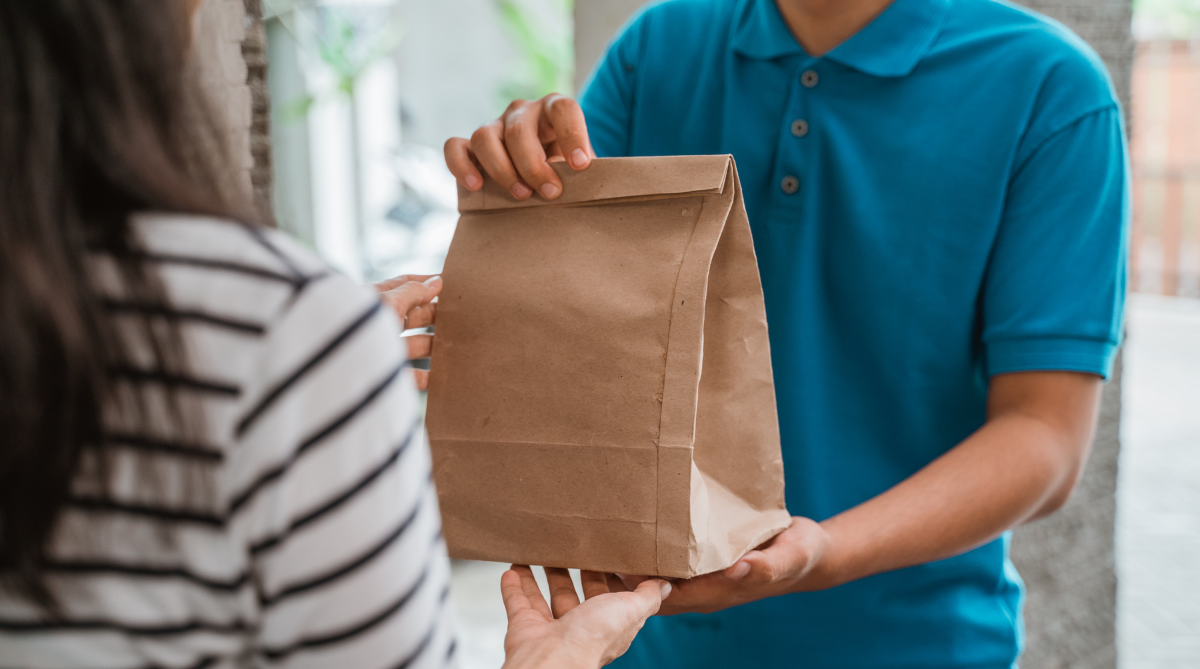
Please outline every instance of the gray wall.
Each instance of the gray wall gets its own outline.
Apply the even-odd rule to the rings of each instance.
[[[1116,665],[1115,623],[1116,605],[1116,575],[1114,565],[1114,521],[1120,410],[1120,377],[1119,372],[1105,388],[1099,429],[1084,479],[1062,512],[1016,531],[1012,556],[1027,584],[1027,650],[1022,662],[1022,669],[1113,669]],[[1128,110],[1132,61],[1130,0],[1027,0],[1024,4],[1063,21],[1089,42],[1106,61],[1118,90]],[[580,86],[618,27],[641,4],[641,0],[575,0],[576,87]]]
[[[646,0],[575,0],[574,7],[575,41],[575,88],[578,92],[595,63],[604,52],[615,32],[634,11],[643,4]]]
[[[1029,586],[1026,619],[1028,642],[1023,669],[1114,669],[1117,665],[1116,628],[1116,576],[1114,538],[1121,401],[1120,364],[1113,379],[1105,388],[1100,423],[1085,477],[1065,508],[1055,515],[1017,531],[1014,541],[1013,559]],[[1024,4],[1066,23],[1093,46],[1106,62],[1126,111],[1129,107],[1133,51],[1130,0],[1025,0]]]

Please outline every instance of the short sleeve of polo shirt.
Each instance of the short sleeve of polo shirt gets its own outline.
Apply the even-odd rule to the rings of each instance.
[[[1121,337],[1125,290],[1127,229],[1129,206],[1126,151],[1122,113],[1100,60],[1078,38],[1042,25],[1045,57],[1051,63],[1029,110],[1023,134],[1014,141],[1007,194],[980,291],[978,317],[985,375],[1038,370],[1072,371],[1109,376]],[[640,143],[632,118],[638,103],[638,80],[649,38],[646,9],[634,15],[618,33],[586,82],[580,98],[594,150],[601,157],[633,155]],[[998,79],[993,85],[1003,88],[1007,82]]]
[[[986,374],[1039,370],[1074,371],[1109,376],[1120,340],[1125,290],[1128,204],[1127,159],[1121,110],[1114,102],[1081,112],[1061,113],[1074,104],[1048,99],[1030,125],[1016,155],[1006,201],[983,286],[981,312]],[[1055,93],[1057,97],[1081,99],[1069,86]]]

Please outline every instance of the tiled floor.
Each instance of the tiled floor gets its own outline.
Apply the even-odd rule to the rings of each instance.
[[[1200,301],[1135,296],[1130,305],[1124,381],[1123,442],[1118,504],[1119,637],[1120,669],[1200,669]],[[503,662],[504,609],[499,594],[499,578],[506,565],[460,562],[454,566],[454,592],[461,627],[460,656],[462,669],[497,669]]]
[[[1137,296],[1130,304],[1123,393],[1123,439],[1118,494],[1118,647],[1120,669],[1200,669],[1200,301]]]

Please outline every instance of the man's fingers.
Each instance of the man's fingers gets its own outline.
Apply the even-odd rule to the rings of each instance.
[[[412,335],[403,338],[407,346],[409,360],[421,359],[430,357],[433,339],[432,335]]]
[[[545,199],[555,199],[562,193],[562,185],[557,175],[550,166],[538,132],[541,110],[539,105],[523,105],[509,110],[504,116],[504,143],[510,158],[524,182],[541,194]]]
[[[627,589],[631,591],[641,584],[643,582],[650,579],[652,577],[624,574],[617,574],[618,578],[623,582]]]
[[[471,151],[491,178],[502,187],[508,190],[519,200],[526,199],[532,195],[532,190],[525,184],[520,181],[503,139],[504,124],[503,120],[497,120],[476,130],[471,139]]]
[[[750,572],[752,567],[751,562],[745,559],[751,555],[748,553],[722,572],[728,578],[735,580],[740,580],[746,577]]]
[[[471,191],[476,191],[483,186],[482,176],[471,157],[470,150],[470,141],[464,138],[452,137],[444,144],[444,152],[446,163],[450,171],[455,177],[459,184]]]
[[[670,597],[665,599],[658,615],[670,615],[690,611],[710,612],[732,605],[729,600],[742,587],[740,583],[731,581],[722,573],[716,572],[673,583]]]
[[[551,609],[555,618],[560,618],[568,612],[578,606],[580,602],[573,582],[567,569],[557,568],[544,568],[549,588]]]
[[[569,165],[576,170],[582,170],[589,166],[594,153],[590,144],[585,118],[581,108],[575,100],[559,94],[552,94],[543,98],[544,114],[545,122],[552,127],[559,151]]]
[[[614,593],[621,592],[628,592],[631,590],[617,574],[607,573],[605,576],[609,591]]]
[[[775,556],[763,551],[756,550],[748,553],[740,560],[724,572],[728,578],[750,585],[764,585],[774,583],[784,577],[788,571],[778,561]]]
[[[520,613],[531,608],[529,600],[522,586],[520,575],[511,568],[501,576],[501,591],[507,615],[510,622]]]
[[[548,200],[558,199],[564,189],[561,180],[550,165],[551,160],[563,159],[575,170],[585,169],[594,157],[583,113],[577,102],[562,95],[553,94],[535,102],[513,101],[501,118],[477,129],[469,141],[462,138],[452,138],[444,144],[445,161],[459,184],[474,192],[483,186],[483,175],[480,169],[519,200],[528,199],[535,191]]]
[[[611,592],[606,574],[599,572],[581,570],[580,575],[581,584],[585,599],[590,599],[595,596]]]
[[[424,370],[414,369],[413,372],[415,382],[418,389],[422,391],[428,390],[429,382],[429,370]]]

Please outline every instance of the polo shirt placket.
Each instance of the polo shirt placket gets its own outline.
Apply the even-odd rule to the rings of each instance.
[[[777,188],[773,197],[776,208],[783,210],[800,209],[807,178],[813,160],[812,141],[809,137],[813,130],[811,116],[810,97],[817,94],[820,83],[820,75],[817,69],[819,60],[805,56],[798,65],[796,74],[792,80],[777,152],[777,164],[775,168]]]

